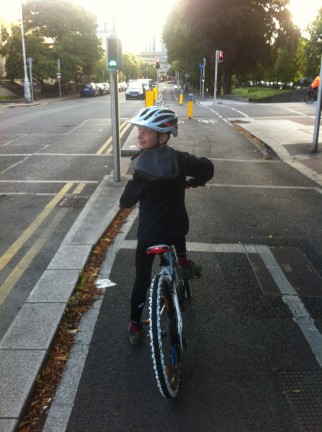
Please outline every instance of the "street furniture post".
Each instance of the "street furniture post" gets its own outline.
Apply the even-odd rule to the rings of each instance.
[[[31,103],[30,85],[27,72],[26,58],[25,43],[24,34],[23,17],[22,6],[22,2],[20,2],[20,7],[21,15],[20,13],[21,23],[21,29],[22,49],[23,58],[24,78],[24,95],[25,103]]]
[[[158,88],[157,87],[153,87],[153,90],[152,88],[154,95],[154,100],[155,102],[158,98]]]
[[[107,68],[110,72],[111,88],[111,102],[112,124],[113,153],[114,170],[113,170],[115,183],[121,183],[121,178],[120,161],[121,157],[120,144],[120,129],[119,125],[120,121],[119,110],[118,73],[118,69],[122,67],[122,58],[121,41],[114,36],[106,39],[106,50]]]
[[[121,180],[120,167],[120,139],[119,116],[119,105],[118,94],[119,96],[118,87],[118,75],[117,71],[113,70],[114,71],[110,71],[111,89],[111,103],[112,125],[113,150],[114,182],[118,184]]]
[[[31,101],[33,104],[34,100],[34,95],[33,86],[32,69],[32,59],[30,56],[27,60],[27,61],[29,65],[29,71],[30,83],[31,97]]]
[[[202,92],[201,97],[203,101],[204,98],[204,93],[205,77],[205,72],[206,62],[206,58],[203,59],[202,77]]]
[[[57,72],[56,76],[58,80],[59,92],[59,97],[61,100],[61,78],[60,63],[60,59],[58,59],[57,64]]]
[[[189,93],[188,100],[188,119],[191,119],[192,118],[193,108],[193,94],[191,93]]]
[[[183,101],[183,89],[181,89],[180,92],[179,101],[179,103],[182,107]]]
[[[318,91],[318,96],[317,101],[316,112],[314,130],[312,148],[311,153],[316,153],[317,151],[319,134],[320,122],[321,115],[322,101],[322,79],[321,81],[322,75],[322,54],[321,54],[320,75],[320,81]]]
[[[145,93],[145,107],[154,106],[154,91],[152,90],[146,90]]]

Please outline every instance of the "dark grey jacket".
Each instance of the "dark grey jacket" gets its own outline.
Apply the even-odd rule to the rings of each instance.
[[[120,199],[120,205],[128,209],[139,202],[139,217],[138,238],[146,242],[161,243],[187,234],[189,229],[189,222],[184,202],[187,177],[192,177],[193,186],[203,185],[213,177],[214,167],[211,161],[204,157],[198,158],[188,153],[177,151],[166,145],[153,148],[142,152],[136,161],[133,179],[128,182]]]

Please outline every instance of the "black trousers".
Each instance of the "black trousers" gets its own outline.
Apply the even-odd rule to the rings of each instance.
[[[144,306],[145,305],[147,292],[151,283],[152,269],[155,254],[147,255],[146,251],[148,247],[158,244],[166,244],[175,246],[178,256],[182,256],[186,254],[186,245],[185,236],[168,240],[157,243],[153,242],[154,243],[138,240],[136,251],[135,263],[136,269],[136,275],[131,297],[131,320],[134,322],[140,322]]]

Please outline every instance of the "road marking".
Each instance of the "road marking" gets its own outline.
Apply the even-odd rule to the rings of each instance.
[[[74,194],[80,194],[84,189],[86,185],[85,183],[80,183],[75,189],[73,193]]]
[[[0,196],[5,196],[22,195],[39,196],[54,196],[57,194],[55,193],[40,193],[22,192],[0,192]]]
[[[289,308],[290,312],[292,313],[294,322],[298,325],[316,358],[321,368],[322,366],[322,336],[316,327],[312,318],[294,289],[287,279],[271,251],[267,246],[253,246],[251,247],[245,246],[247,252],[251,252],[256,251],[262,259],[280,291],[282,295],[282,299]]]
[[[237,159],[219,158],[211,158],[209,157],[207,158],[213,161],[231,162],[242,163],[281,163],[281,160],[277,160],[259,159],[245,159],[247,160],[241,159]]]
[[[40,238],[32,245],[28,251],[24,256],[14,268],[5,280],[0,287],[0,305],[2,305],[9,294],[19,280],[30,265],[33,260],[37,255],[45,244],[46,244],[58,225],[65,216],[68,210],[68,208],[63,209],[56,214],[52,221],[48,226],[43,232]]]
[[[83,154],[63,153],[51,153],[39,152],[35,152],[37,153],[27,154],[29,153],[21,154],[9,154],[11,153],[5,154],[0,154],[0,157],[27,157],[38,156],[36,157],[43,156],[49,156],[53,157],[57,156],[60,157],[64,156],[69,157],[87,157],[85,158],[91,157],[95,157],[102,156],[104,155],[92,154],[87,154],[81,153]]]
[[[236,188],[245,188],[274,189],[284,189],[289,190],[287,189],[296,190],[309,190],[316,191],[320,192],[318,187],[311,187],[291,186],[281,186],[275,185],[277,186],[271,185],[252,185],[224,184],[218,184],[210,183],[208,182],[205,187],[216,187],[221,188],[219,187]]]
[[[50,202],[46,205],[44,209],[29,226],[11,246],[7,250],[0,258],[0,271],[2,271],[5,267],[39,227],[44,221],[63,197],[72,187],[75,183],[67,183]]]
[[[34,183],[53,184],[64,184],[69,183],[73,184],[78,183],[92,184],[96,184],[100,182],[96,181],[76,180],[68,181],[70,180],[0,180],[0,183],[7,183],[11,184],[20,183]]]
[[[120,138],[122,138],[125,133],[129,128],[131,125],[131,123],[127,123],[127,124],[123,129],[120,134]],[[107,150],[106,149],[105,155],[111,154],[113,149],[111,145]]]
[[[14,163],[5,169],[0,172],[0,174],[3,174],[15,167],[21,164],[26,161],[29,157],[30,156],[27,156],[25,157],[21,160]]]
[[[320,366],[322,366],[322,336],[316,327],[312,318],[299,297],[296,291],[289,282],[277,262],[274,256],[268,247],[264,245],[223,244],[213,244],[193,242],[187,242],[187,251],[192,252],[229,253],[255,253],[259,254],[273,278],[282,295],[282,299],[289,308],[293,316],[294,321],[298,325],[311,348]],[[120,248],[132,249],[136,249],[137,241],[133,240],[124,240]]]
[[[101,155],[110,145],[112,142],[113,138],[112,136],[108,138],[108,139],[96,153],[96,155]],[[121,129],[125,128],[125,132],[131,124],[126,121],[120,126],[120,130],[123,130]],[[120,136],[122,136],[121,134]]]

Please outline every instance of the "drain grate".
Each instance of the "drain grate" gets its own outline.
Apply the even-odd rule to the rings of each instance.
[[[321,432],[322,428],[322,371],[318,370],[319,371],[284,371],[278,374],[279,381],[280,381],[287,399],[296,417],[302,432]]]
[[[88,196],[78,196],[72,195],[74,196],[66,196],[62,199],[58,205],[60,207],[83,207],[85,204],[88,198]]]

